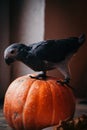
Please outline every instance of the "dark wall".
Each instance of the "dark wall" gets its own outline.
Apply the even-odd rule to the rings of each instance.
[[[83,33],[85,33],[87,37],[87,3],[86,1],[78,0],[77,1],[73,0],[46,0],[46,8],[45,13],[46,11],[45,22],[45,39],[54,39],[65,38],[71,36],[78,36]],[[75,88],[75,92],[77,96],[82,97],[87,97],[87,40],[84,45],[80,48],[77,54],[70,60],[69,64],[71,72],[71,79],[72,77],[71,83],[70,81],[71,86]],[[56,70],[49,72],[51,74],[55,76],[64,77]]]
[[[20,34],[19,36],[20,30],[21,19],[21,15],[24,5],[24,0],[10,0],[9,5],[9,18],[10,32],[10,44],[13,42],[18,42],[20,39]]]
[[[28,44],[28,45],[33,43],[36,42],[43,40],[44,36],[44,16],[45,4],[45,0],[36,0],[38,1],[32,0],[0,0],[0,98],[1,100],[4,96],[7,89],[9,85],[14,79],[18,77],[29,73],[33,73],[34,72],[22,63],[18,62],[16,62],[12,65],[11,66],[7,66],[4,60],[4,51],[7,46],[15,42],[20,43]]]
[[[8,47],[9,41],[9,0],[0,0],[0,100],[2,99],[4,95],[6,90],[7,90],[10,80],[10,67],[7,67],[7,66],[4,61],[4,50],[6,47],[7,45]]]

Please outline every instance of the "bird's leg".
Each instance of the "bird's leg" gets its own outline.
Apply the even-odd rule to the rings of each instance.
[[[38,80],[44,79],[45,80],[47,78],[46,73],[46,71],[43,71],[39,74],[38,74],[35,76],[30,75],[31,78],[40,79]]]
[[[57,81],[63,85],[65,84],[69,85],[70,79],[71,78],[67,77],[62,81]]]
[[[68,62],[64,61],[62,62],[58,65],[58,67],[59,71],[64,75],[65,79],[62,81],[63,80],[58,80],[57,82],[63,85],[66,84],[68,85],[70,81],[70,74],[67,63]]]

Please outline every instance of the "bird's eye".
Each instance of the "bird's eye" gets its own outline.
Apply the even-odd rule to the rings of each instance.
[[[11,52],[9,53],[14,54],[15,52],[15,50],[11,50]]]

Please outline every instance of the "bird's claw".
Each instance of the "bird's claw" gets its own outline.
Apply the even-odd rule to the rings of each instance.
[[[68,87],[69,85],[70,78],[65,78],[67,79],[61,80],[56,81],[62,85],[62,86],[66,84]]]
[[[32,78],[40,80],[46,80],[47,76],[43,74],[39,74],[35,76],[30,75],[30,78]]]

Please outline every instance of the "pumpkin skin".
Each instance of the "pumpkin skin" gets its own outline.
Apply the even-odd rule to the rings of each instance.
[[[29,75],[25,75],[25,76],[20,77],[13,81],[8,88],[8,89],[5,95],[4,106],[3,110],[4,112],[5,117],[9,125],[15,130],[40,130],[43,128],[50,126],[56,125],[58,124],[60,120],[66,120],[72,117],[74,113],[75,109],[75,98],[71,89],[72,88],[67,87],[67,85],[62,86],[61,84],[57,83],[58,78],[48,77],[47,80],[40,80],[34,79],[29,77]]]

